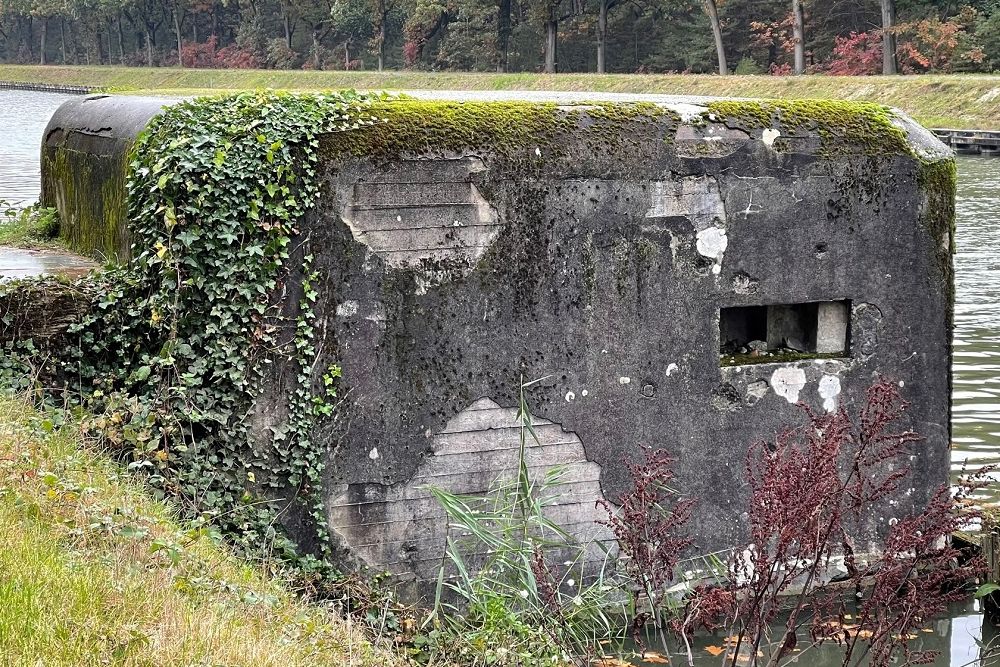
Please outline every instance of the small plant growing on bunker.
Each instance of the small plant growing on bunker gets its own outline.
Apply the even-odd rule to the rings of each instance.
[[[832,641],[844,645],[844,665],[888,665],[901,658],[911,665],[927,661],[928,655],[910,651],[907,643],[922,624],[965,595],[960,589],[980,571],[979,561],[957,565],[959,554],[947,539],[970,519],[968,513],[960,516],[947,486],[938,490],[926,507],[912,515],[890,518],[888,530],[873,525],[872,509],[894,506],[911,471],[905,462],[918,435],[894,428],[907,407],[894,384],[881,379],[868,389],[864,406],[854,418],[843,409],[822,416],[806,409],[807,424],[780,434],[773,443],[756,443],[748,452],[746,468],[750,489],[749,525],[751,542],[731,559],[728,578],[717,586],[700,587],[687,601],[687,609],[677,628],[684,635],[700,627],[725,627],[732,638],[724,663],[777,666],[800,659],[799,637],[806,631],[811,645]],[[856,609],[849,609],[841,598],[820,594],[834,568],[841,563],[857,594]],[[868,535],[875,545],[873,554],[857,554],[854,537]],[[772,639],[770,627],[783,609],[789,609],[781,635]],[[728,607],[718,603],[723,597],[733,603]],[[855,623],[844,624],[850,610]]]
[[[552,468],[540,479],[531,478],[524,452],[530,438],[537,441],[524,391],[539,380],[521,385],[518,418],[520,441],[515,479],[499,478],[485,496],[460,496],[432,486],[431,492],[446,512],[450,524],[445,556],[439,574],[435,608],[427,623],[437,626],[420,641],[426,651],[475,665],[521,665],[588,664],[603,642],[615,642],[623,638],[620,621],[625,611],[624,601],[615,599],[616,590],[603,569],[594,573],[587,565],[587,556],[601,547],[596,543],[580,544],[546,516],[547,507],[559,500],[560,468]]]

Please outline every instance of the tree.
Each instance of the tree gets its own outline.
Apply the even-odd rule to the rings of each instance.
[[[364,42],[370,38],[373,22],[369,0],[333,0],[330,13],[332,20],[332,31],[336,39],[344,47],[344,68],[349,69],[353,68],[352,45],[356,42]]]
[[[536,18],[543,24],[545,37],[544,42],[544,61],[543,72],[548,73],[557,73],[558,65],[557,51],[558,41],[558,31],[560,22],[583,12],[583,0],[570,0],[566,3],[562,0],[543,0],[534,6]],[[568,4],[568,10],[564,13],[563,4]]]
[[[722,27],[720,22],[716,0],[703,0],[704,9],[710,20],[715,45],[717,54],[718,70],[720,75],[727,75],[729,72],[723,40]]]
[[[384,68],[385,53],[387,33],[387,26],[389,10],[389,0],[373,0],[373,7],[374,35],[372,39],[372,45],[377,55],[377,68],[380,73]]]
[[[882,30],[883,64],[882,71],[883,75],[894,75],[898,73],[896,50],[896,36],[894,31],[895,25],[895,5],[894,0],[881,0]]]
[[[606,73],[607,30],[608,15],[611,10],[624,4],[627,0],[599,0],[599,8],[597,30],[597,71],[600,75]]]
[[[497,34],[497,72],[504,73],[508,72],[509,62],[509,45],[511,33],[511,0],[499,0],[498,5]]]
[[[794,64],[793,68],[794,74],[799,75],[804,74],[806,66],[805,61],[805,36],[804,23],[803,0],[792,0],[793,39],[794,45]]]
[[[294,12],[296,16],[308,29],[311,41],[310,50],[310,60],[314,69],[322,69],[322,41],[333,29],[335,7],[327,0],[290,0],[285,15],[287,21],[290,13]],[[286,37],[290,37],[290,27],[286,27]],[[291,49],[290,38],[288,44]]]

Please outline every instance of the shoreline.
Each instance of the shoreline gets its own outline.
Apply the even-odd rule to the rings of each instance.
[[[798,77],[655,74],[553,74],[518,73],[510,74],[457,72],[393,71],[218,70],[181,68],[138,68],[114,66],[0,65],[0,79],[8,88],[31,85],[39,89],[92,92],[99,91],[133,94],[195,95],[228,90],[266,88],[313,90],[352,88],[362,90],[408,90],[551,91],[610,93],[645,93],[755,98],[843,99],[872,102],[897,107],[927,127],[962,129],[1000,130],[1000,75],[932,75],[845,77],[807,75]]]

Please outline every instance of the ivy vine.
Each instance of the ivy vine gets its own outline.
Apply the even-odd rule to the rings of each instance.
[[[92,425],[131,455],[133,467],[146,471],[154,487],[188,501],[193,511],[211,513],[247,556],[266,552],[295,560],[301,568],[325,567],[328,545],[319,494],[324,453],[312,444],[312,432],[318,420],[330,417],[339,369],[333,366],[314,377],[315,274],[308,240],[297,226],[319,198],[319,134],[345,132],[378,122],[370,109],[377,98],[352,92],[300,94],[263,91],[184,101],[165,109],[137,139],[128,175],[128,218],[133,247],[132,265],[96,274],[92,312],[71,330],[75,344],[59,356],[60,376],[72,380],[98,416]],[[297,369],[285,417],[264,436],[252,429],[252,411],[264,392],[268,369],[278,361]],[[276,515],[294,502],[313,515],[316,552],[304,555],[276,526]]]

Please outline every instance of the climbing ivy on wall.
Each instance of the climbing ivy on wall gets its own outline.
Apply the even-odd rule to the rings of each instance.
[[[333,367],[314,375],[314,274],[308,238],[298,227],[313,206],[322,187],[317,177],[319,134],[353,130],[377,122],[370,109],[376,98],[350,92],[315,94],[256,92],[187,101],[167,108],[136,141],[128,179],[128,212],[134,252],[131,266],[110,270],[91,279],[100,283],[91,314],[72,330],[77,345],[61,361],[61,375],[75,382],[99,415],[93,425],[132,456],[132,466],[146,471],[154,486],[187,500],[196,511],[213,513],[246,553],[275,552],[308,567],[321,566],[327,543],[318,492],[324,457],[310,438],[317,420],[330,416],[339,368]],[[275,527],[277,513],[294,504],[314,517],[316,553],[304,556]],[[287,391],[289,411],[273,421],[254,418],[254,401],[268,391]],[[294,379],[268,387],[268,369],[280,361],[293,369]]]

